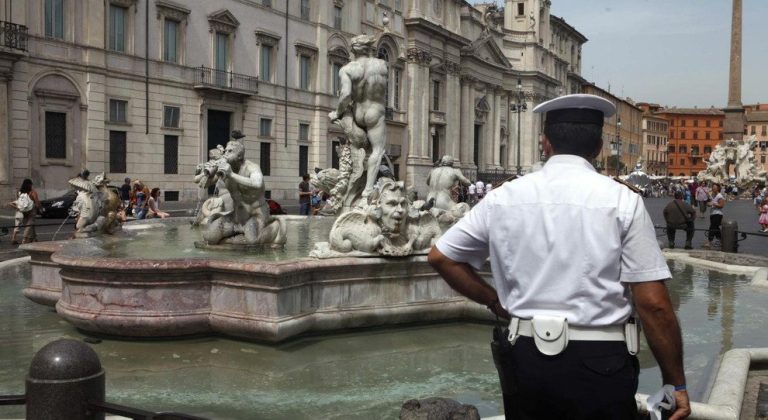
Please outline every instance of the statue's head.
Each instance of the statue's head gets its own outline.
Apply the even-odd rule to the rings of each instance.
[[[223,156],[230,165],[235,165],[244,162],[244,146],[242,142],[236,140],[228,141],[226,148],[224,150]]]
[[[209,159],[211,160],[215,160],[219,159],[223,156],[224,148],[223,146],[217,144],[217,148],[210,149],[208,155]]]
[[[361,56],[370,55],[373,51],[375,44],[376,40],[374,36],[368,35],[359,35],[352,38],[351,43],[351,48],[353,53],[357,56]]]
[[[444,155],[441,160],[440,165],[441,166],[445,166],[452,167],[454,163],[454,159],[452,156],[448,155]]]
[[[385,231],[396,233],[401,232],[407,220],[408,201],[406,197],[404,182],[384,179],[382,179],[378,189],[372,195],[371,203],[376,207],[375,214],[380,226]]]

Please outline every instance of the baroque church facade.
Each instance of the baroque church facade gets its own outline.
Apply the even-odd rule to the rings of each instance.
[[[32,178],[44,199],[68,190],[66,180],[87,167],[93,174],[104,171],[116,185],[128,176],[162,188],[165,200],[195,201],[198,192],[191,178],[197,164],[207,159],[207,150],[227,141],[232,129],[245,133],[246,157],[261,165],[270,196],[277,200],[294,199],[301,174],[339,164],[335,149],[343,133],[326,118],[337,104],[338,71],[350,58],[350,39],[361,32],[378,36],[377,54],[390,65],[387,105],[388,155],[399,178],[423,193],[426,176],[440,156],[449,153],[470,177],[487,170],[527,170],[540,159],[539,140],[542,129],[541,117],[531,112],[535,105],[562,94],[581,92],[586,82],[581,76],[581,49],[586,38],[561,18],[550,14],[550,0],[506,0],[502,7],[474,5],[462,0],[228,0],[215,2],[200,0],[0,0],[0,23],[17,35],[0,43],[0,125],[0,198],[9,200],[24,178]]]

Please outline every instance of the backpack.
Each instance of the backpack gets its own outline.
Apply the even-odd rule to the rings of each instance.
[[[16,201],[16,206],[18,210],[23,213],[26,213],[30,211],[34,208],[34,202],[27,193],[20,193]]]

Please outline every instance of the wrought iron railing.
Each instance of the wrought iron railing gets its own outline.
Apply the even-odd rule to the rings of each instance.
[[[0,21],[0,47],[4,47],[23,51],[27,51],[28,37],[28,27],[9,22]]]
[[[195,84],[203,86],[220,88],[225,89],[231,89],[254,93],[258,92],[258,77],[246,75],[223,70],[219,70],[203,66],[196,69],[195,76]]]

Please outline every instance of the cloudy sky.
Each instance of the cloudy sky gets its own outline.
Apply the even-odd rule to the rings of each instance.
[[[686,107],[724,106],[727,101],[731,12],[732,0],[552,0],[551,12],[563,18],[590,40],[583,47],[582,76],[589,80],[619,96],[671,106]],[[764,29],[768,15],[768,0],[743,0],[743,32],[742,103],[768,103],[768,38]]]

